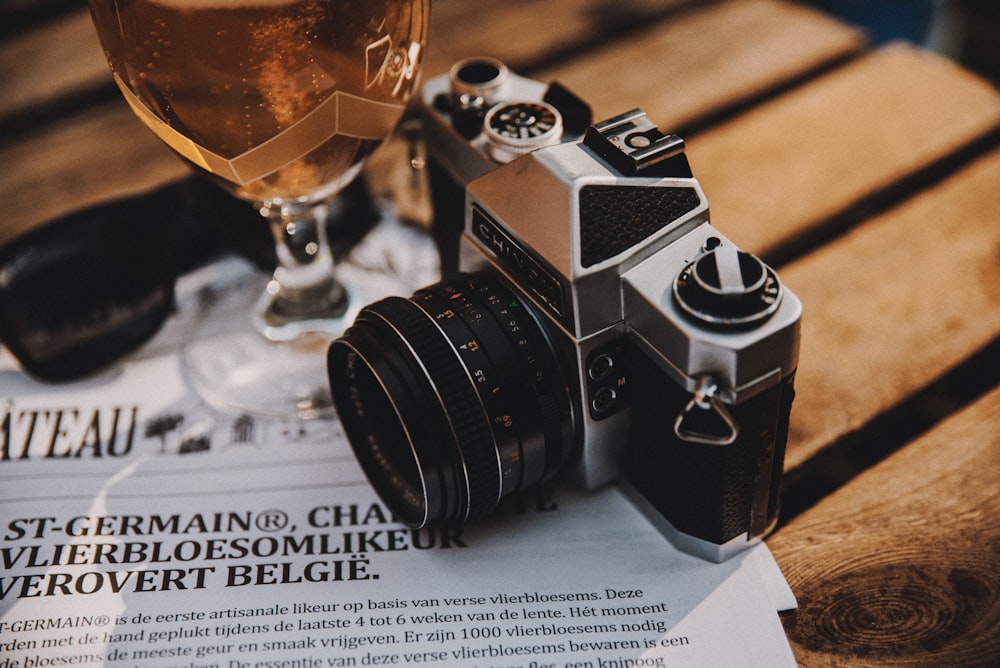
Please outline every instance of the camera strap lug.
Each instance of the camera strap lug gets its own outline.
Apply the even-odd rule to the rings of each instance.
[[[718,395],[719,386],[712,376],[701,376],[691,398],[674,422],[674,431],[677,437],[688,442],[721,446],[731,445],[739,435],[739,428],[729,411]],[[705,428],[708,424],[708,417],[713,425],[723,427],[716,434]]]

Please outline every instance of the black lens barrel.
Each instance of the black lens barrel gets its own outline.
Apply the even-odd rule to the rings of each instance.
[[[549,339],[533,306],[491,274],[464,274],[417,291],[410,299],[391,297],[364,308],[352,327],[330,347],[329,372],[334,400],[349,439],[368,478],[390,509],[409,526],[461,524],[490,514],[501,498],[549,478],[568,462],[573,438],[572,410],[567,385]]]

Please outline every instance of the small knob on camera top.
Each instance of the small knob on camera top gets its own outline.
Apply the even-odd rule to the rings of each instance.
[[[559,143],[562,139],[563,127],[561,114],[555,107],[545,102],[529,101],[517,101],[497,104],[486,113],[483,123],[483,133],[488,143],[487,149],[492,157],[499,162],[506,162],[537,149]]]
[[[777,310],[781,296],[781,285],[775,273],[754,255],[740,250],[713,237],[706,244],[706,251],[684,268],[675,279],[673,290],[678,305],[687,313],[703,323],[726,327],[750,325],[766,318]]]

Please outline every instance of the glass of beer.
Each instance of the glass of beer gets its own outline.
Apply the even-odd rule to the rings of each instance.
[[[372,298],[338,280],[325,229],[330,201],[358,174],[367,156],[391,133],[415,87],[425,49],[431,0],[89,0],[91,14],[115,81],[132,109],[151,130],[193,168],[243,200],[251,201],[269,222],[276,244],[278,266],[254,308],[253,323],[231,336],[194,340],[185,352],[196,384],[210,402],[242,413],[311,416],[326,414],[330,409],[323,357],[327,343],[351,323],[352,311]]]

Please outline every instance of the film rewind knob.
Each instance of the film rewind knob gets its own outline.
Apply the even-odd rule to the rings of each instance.
[[[750,325],[768,317],[779,307],[782,286],[774,272],[755,256],[712,238],[706,245],[707,250],[686,266],[675,279],[673,290],[678,305],[688,314],[701,322],[722,327],[730,327]]]

